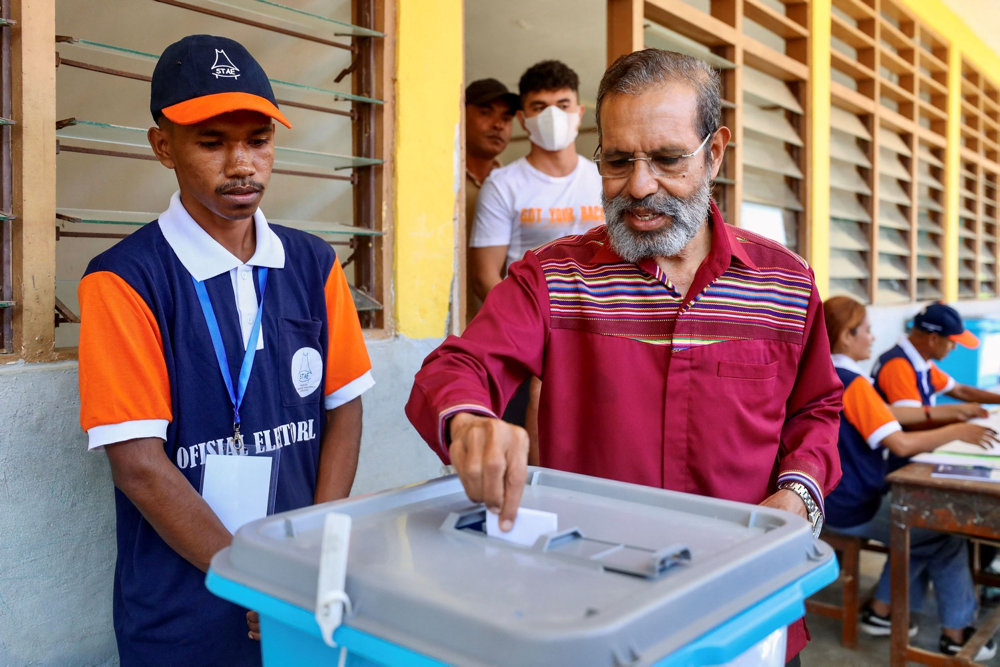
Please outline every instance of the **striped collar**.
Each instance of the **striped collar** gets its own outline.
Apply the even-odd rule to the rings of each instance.
[[[710,214],[709,219],[711,226],[712,240],[709,254],[702,263],[699,273],[707,267],[715,275],[720,275],[728,269],[734,258],[749,268],[755,270],[758,268],[750,258],[736,233],[736,228],[726,224],[715,202],[710,200]],[[610,243],[605,243],[603,247],[594,254],[593,261],[598,264],[623,263],[624,261],[612,248]],[[639,262],[638,266],[651,275],[658,275],[657,265],[651,257]]]
[[[197,280],[202,281],[230,271],[244,264],[214,239],[194,220],[181,203],[180,192],[176,191],[171,197],[169,208],[159,216],[158,222],[162,234],[188,272]],[[258,209],[254,214],[256,241],[255,253],[245,265],[278,268],[284,268],[285,255],[282,243],[278,237],[270,228],[263,213]]]

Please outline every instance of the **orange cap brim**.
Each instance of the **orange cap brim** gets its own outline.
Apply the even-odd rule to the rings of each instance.
[[[980,342],[978,338],[968,330],[964,330],[962,333],[949,336],[948,338],[960,345],[969,349],[975,349],[979,347]]]
[[[163,115],[171,121],[181,125],[192,125],[222,114],[242,110],[256,111],[274,119],[291,129],[291,124],[276,106],[265,98],[252,94],[240,92],[227,92],[208,95],[191,99],[162,109]]]

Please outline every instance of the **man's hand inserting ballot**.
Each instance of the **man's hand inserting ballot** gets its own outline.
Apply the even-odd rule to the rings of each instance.
[[[506,532],[511,529],[518,510],[527,476],[527,462],[529,447],[529,439],[526,430],[498,419],[469,413],[460,413],[452,417],[449,424],[451,443],[449,450],[452,464],[462,483],[466,493],[472,502],[483,502],[489,511],[498,514],[500,529]]]

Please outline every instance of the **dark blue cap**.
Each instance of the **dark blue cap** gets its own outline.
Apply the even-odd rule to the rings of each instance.
[[[929,305],[915,316],[913,322],[914,328],[946,337],[967,348],[974,349],[980,344],[977,337],[966,329],[959,313],[953,308],[942,303],[938,302]]]
[[[290,124],[278,108],[270,83],[263,69],[242,45],[231,39],[209,35],[190,35],[165,48],[154,69],[151,84],[150,110],[155,122],[162,116],[177,124],[190,125],[224,113],[241,110],[257,111],[275,119],[290,128]]]

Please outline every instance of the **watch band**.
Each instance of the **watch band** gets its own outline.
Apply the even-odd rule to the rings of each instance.
[[[818,537],[821,531],[823,523],[823,514],[806,486],[799,482],[783,482],[777,487],[780,489],[786,489],[794,492],[801,498],[806,507],[808,519],[812,525],[813,536]]]

